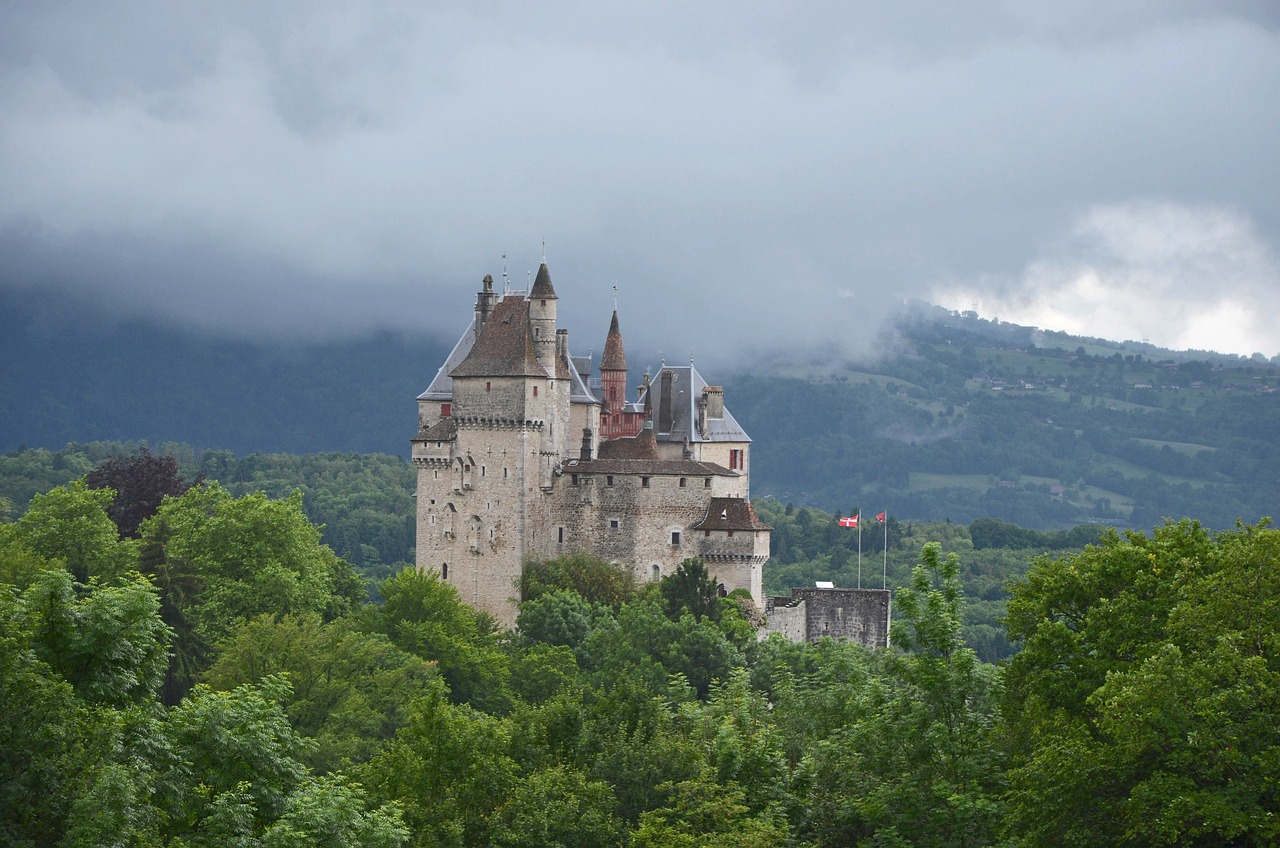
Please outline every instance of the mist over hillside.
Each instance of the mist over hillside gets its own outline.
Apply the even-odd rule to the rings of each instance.
[[[1280,367],[1262,357],[1166,351],[1145,343],[1068,336],[916,303],[902,311],[894,328],[861,328],[886,339],[875,362],[852,361],[800,347],[767,367],[737,373],[705,365],[709,381],[725,385],[727,405],[752,436],[752,494],[843,513],[886,510],[898,517],[966,522],[988,516],[1035,528],[1067,527],[1085,520],[1138,528],[1188,515],[1218,528],[1267,516],[1280,496]],[[390,331],[307,343],[229,338],[141,319],[107,319],[89,305],[0,290],[0,450],[103,440],[173,441],[238,453],[350,451],[405,456],[416,425],[415,400],[457,339]],[[633,384],[662,358],[632,350]],[[592,341],[575,335],[574,351],[586,354]]]

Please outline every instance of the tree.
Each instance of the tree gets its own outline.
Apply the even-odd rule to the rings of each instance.
[[[407,835],[397,808],[385,804],[371,810],[365,792],[337,774],[314,779],[303,762],[312,744],[291,728],[282,705],[290,696],[289,682],[278,676],[268,676],[253,684],[246,684],[224,693],[200,685],[169,714],[165,729],[165,744],[155,782],[165,844],[190,845],[260,844],[267,846],[368,844],[387,847],[402,844]]]
[[[78,697],[89,703],[121,706],[149,701],[158,692],[167,665],[168,631],[158,616],[159,603],[153,587],[139,575],[113,586],[93,582],[87,586],[76,584],[65,570],[44,572],[22,595],[21,615],[31,649],[52,671],[74,687]]]
[[[90,489],[112,489],[116,496],[107,511],[122,538],[138,538],[143,521],[155,514],[165,497],[178,497],[204,480],[202,471],[193,483],[187,483],[179,472],[176,458],[172,455],[154,456],[144,445],[136,456],[130,457],[115,456],[88,473],[84,482]]]
[[[166,562],[178,562],[201,579],[198,603],[190,611],[199,632],[208,645],[230,634],[240,623],[263,613],[278,614],[316,612],[330,619],[351,612],[365,596],[359,579],[351,567],[320,542],[320,532],[303,514],[300,494],[295,494],[284,500],[271,500],[259,492],[235,499],[216,483],[192,489],[181,497],[165,501],[157,515],[144,524],[142,538],[161,547]]]
[[[452,700],[492,712],[505,712],[510,702],[509,671],[505,657],[498,648],[493,634],[472,608],[461,602],[455,589],[433,572],[421,572],[410,566],[379,585],[384,601],[381,606],[371,611],[371,627],[388,637],[399,648],[436,663],[450,689]]]
[[[719,619],[721,609],[719,601],[721,588],[708,572],[702,558],[690,558],[682,561],[675,572],[661,579],[660,587],[667,615],[677,621],[683,613],[689,612],[698,621],[705,617],[715,621]]]
[[[642,814],[639,826],[632,834],[630,845],[634,848],[765,848],[787,844],[788,831],[784,820],[768,813],[750,815],[743,791],[733,784],[723,785],[717,782],[707,773],[693,779],[659,787],[666,794],[667,800],[663,806]]]
[[[489,844],[499,848],[592,848],[622,845],[623,828],[613,814],[617,804],[610,786],[602,781],[590,780],[579,772],[558,766],[535,772],[516,784],[506,802],[493,813]]]
[[[133,545],[119,540],[116,528],[107,513],[113,498],[112,491],[89,489],[79,480],[35,496],[28,510],[16,523],[17,538],[33,551],[48,559],[62,559],[78,583],[87,583],[90,577],[97,576],[110,580],[122,575],[134,565],[136,554]]]
[[[480,713],[467,706],[450,704],[440,686],[411,703],[407,722],[392,741],[356,773],[382,799],[400,803],[418,846],[477,846],[487,844],[489,815],[505,801],[515,779],[515,765],[507,753],[510,746],[510,726],[503,720]]]
[[[409,703],[438,683],[439,676],[432,664],[394,646],[384,635],[361,632],[350,617],[326,623],[315,613],[279,618],[265,614],[242,625],[220,646],[218,657],[203,678],[215,689],[228,690],[277,674],[288,678],[293,692],[284,707],[294,730],[316,743],[306,761],[319,772],[335,771],[346,763],[367,761],[405,723]]]
[[[856,706],[849,722],[811,748],[807,763],[811,830],[819,845],[894,844],[969,846],[991,844],[1000,820],[1001,769],[989,735],[994,715],[995,674],[964,647],[961,635],[961,596],[956,555],[941,560],[938,543],[926,544],[908,587],[899,592],[897,599],[902,618],[893,631],[894,652],[877,653],[881,665],[854,694]]]
[[[605,613],[601,608],[590,603],[575,591],[567,590],[554,590],[522,603],[517,618],[517,628],[523,638],[533,642],[541,642],[551,645],[561,645],[576,649],[588,635],[595,619]]]
[[[1039,560],[1010,600],[1009,630],[1025,647],[1010,663],[1004,704],[1006,743],[1013,754],[1007,828],[1012,844],[1111,845],[1273,845],[1280,839],[1280,823],[1276,823],[1276,751],[1280,751],[1280,641],[1275,624],[1280,612],[1280,533],[1262,523],[1212,537],[1195,522],[1183,521],[1158,527],[1154,534],[1128,533],[1059,561]]]
[[[548,560],[530,560],[524,563],[520,580],[520,598],[526,602],[534,600],[549,592],[571,590],[589,602],[615,609],[635,596],[637,589],[633,572],[583,552],[575,552],[559,558]]]

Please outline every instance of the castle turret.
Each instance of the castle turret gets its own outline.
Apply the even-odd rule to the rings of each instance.
[[[556,350],[557,296],[553,287],[547,266],[545,262],[540,265],[533,287],[529,293],[529,318],[534,337],[534,349],[538,360],[549,375],[556,375]]]
[[[614,438],[632,435],[632,429],[624,424],[623,411],[627,400],[626,393],[627,367],[617,311],[614,310],[604,348],[600,369],[602,409],[602,434],[607,438]]]

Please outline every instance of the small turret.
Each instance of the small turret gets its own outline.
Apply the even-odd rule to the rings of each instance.
[[[539,361],[550,375],[556,375],[555,356],[556,346],[557,298],[546,263],[544,261],[540,266],[534,283],[529,293],[529,313],[530,323],[534,333],[534,348]]]
[[[600,366],[602,396],[605,414],[618,414],[626,402],[626,361],[617,311],[613,312]]]

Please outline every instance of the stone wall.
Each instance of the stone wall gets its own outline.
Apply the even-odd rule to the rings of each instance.
[[[851,641],[873,648],[888,646],[891,608],[891,593],[887,590],[861,589],[803,588],[791,590],[791,597],[786,599],[770,598],[765,610],[772,609],[761,636],[777,631],[794,640],[794,618],[792,613],[784,612],[775,629],[774,618],[779,611],[803,606],[805,619],[804,636],[805,641],[816,641],[824,636]]]
[[[803,599],[767,598],[764,613],[766,621],[765,627],[758,631],[759,638],[763,639],[771,634],[776,633],[793,642],[808,641],[807,624],[807,606]]]

